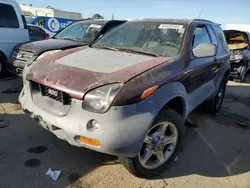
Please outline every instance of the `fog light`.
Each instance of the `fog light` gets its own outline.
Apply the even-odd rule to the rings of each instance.
[[[95,120],[90,120],[87,124],[87,130],[92,130],[90,131],[95,130],[99,128],[99,123]]]
[[[102,146],[101,145],[99,141],[95,139],[89,138],[82,136],[76,136],[75,138],[77,142],[81,142],[86,144],[98,147]]]

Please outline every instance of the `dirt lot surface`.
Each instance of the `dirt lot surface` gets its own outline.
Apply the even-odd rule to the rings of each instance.
[[[185,145],[175,162],[172,166],[159,176],[149,180],[135,178],[127,172],[115,157],[91,151],[83,148],[79,148],[71,146],[65,142],[60,140],[50,133],[37,125],[35,122],[24,114],[17,102],[18,94],[22,85],[20,80],[15,78],[0,80],[0,121],[0,128],[0,141],[0,188],[17,187],[66,187],[89,188],[121,187],[150,188],[154,187],[159,188],[175,188],[179,187],[190,188],[223,187],[246,188],[250,188],[250,78],[248,77],[245,83],[240,84],[233,82],[228,83],[226,95],[221,112],[216,116],[210,116],[198,110],[191,114],[191,119],[197,126],[192,128],[188,128]],[[57,181],[53,181],[50,177],[45,175],[46,172],[49,168],[62,171],[62,173]],[[7,123],[6,127],[3,126]]]

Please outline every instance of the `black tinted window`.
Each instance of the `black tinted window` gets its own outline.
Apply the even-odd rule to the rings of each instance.
[[[30,28],[29,26],[29,30],[36,33],[44,34],[45,36],[45,31],[38,27],[31,26]]]
[[[115,27],[119,26],[121,23],[111,23],[109,24],[108,25],[106,31],[107,32]]]
[[[202,27],[198,27],[195,29],[193,41],[193,48],[196,48],[199,44],[204,43],[211,43],[209,36],[209,35],[205,26],[200,26]]]
[[[13,7],[13,6],[5,4],[0,3],[0,27],[11,28],[19,28],[19,24],[17,16]]]

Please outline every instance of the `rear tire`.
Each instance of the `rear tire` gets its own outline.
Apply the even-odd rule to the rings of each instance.
[[[213,114],[214,114],[214,115],[218,113],[221,107],[224,97],[226,89],[226,81],[224,78],[221,82],[219,89],[214,97],[209,100],[205,102],[204,107],[204,108],[208,113]]]
[[[180,148],[182,139],[183,139],[185,132],[185,127],[183,118],[175,111],[169,108],[167,108],[161,111],[148,131],[145,136],[145,138],[138,154],[135,158],[118,157],[121,162],[128,171],[135,176],[143,178],[147,178],[158,175],[166,169],[171,163],[175,158]],[[150,155],[149,159],[146,155]],[[159,154],[162,153],[163,155]]]

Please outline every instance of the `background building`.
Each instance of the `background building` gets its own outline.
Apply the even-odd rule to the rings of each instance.
[[[233,29],[238,30],[250,32],[250,24],[226,24],[226,30],[235,30]]]
[[[82,19],[82,17],[81,13],[65,11],[60,10],[50,7],[45,8],[33,7],[32,5],[28,5],[20,4],[20,6],[25,16],[42,16],[51,17],[64,18],[77,20]]]

